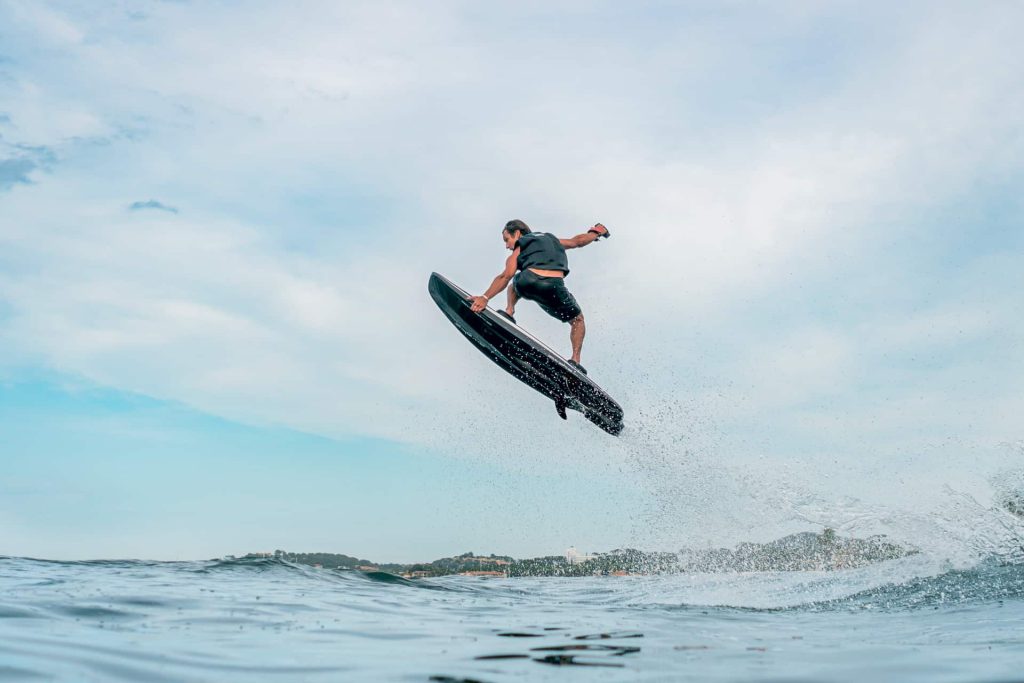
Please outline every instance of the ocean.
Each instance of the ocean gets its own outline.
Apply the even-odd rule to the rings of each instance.
[[[707,681],[1024,681],[1024,565],[1001,558],[987,558],[968,568],[955,568],[920,554],[853,569],[831,571],[690,573],[666,575],[563,578],[501,578],[456,576],[412,581],[384,573],[318,569],[270,559],[187,562],[100,561],[66,562],[0,557],[0,681]]]

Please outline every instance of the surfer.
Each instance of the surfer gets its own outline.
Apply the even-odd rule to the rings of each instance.
[[[498,274],[483,295],[472,297],[471,310],[478,313],[484,310],[489,300],[507,288],[507,302],[504,311],[499,311],[513,322],[516,303],[520,298],[536,301],[544,311],[562,322],[569,323],[572,355],[568,362],[586,375],[586,371],[580,363],[581,350],[586,330],[582,310],[563,282],[569,271],[566,249],[580,248],[611,234],[600,222],[586,232],[570,238],[560,239],[549,233],[534,233],[523,220],[514,219],[508,222],[502,230],[502,238],[507,249],[513,252],[508,258],[502,272]]]

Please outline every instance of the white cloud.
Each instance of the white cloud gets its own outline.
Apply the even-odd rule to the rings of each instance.
[[[4,9],[10,18],[17,24],[29,29],[34,38],[52,46],[59,47],[75,46],[82,42],[84,35],[77,25],[65,15],[41,3],[24,2],[17,0],[6,0]]]
[[[114,10],[91,13],[10,2],[0,15],[19,35],[14,81],[0,85],[10,119],[4,134],[19,143],[52,145],[62,159],[45,181],[4,194],[0,244],[26,267],[0,269],[0,294],[17,312],[3,327],[4,345],[65,371],[241,420],[268,421],[333,435],[361,432],[448,445],[473,439],[452,425],[492,421],[513,386],[449,329],[425,294],[426,276],[435,268],[481,290],[502,263],[498,227],[513,215],[562,233],[602,219],[616,232],[612,240],[573,254],[572,286],[586,303],[592,329],[587,354],[635,413],[692,391],[663,378],[716,355],[697,371],[726,421],[770,410],[779,418],[812,426],[802,405],[833,392],[847,403],[870,400],[861,382],[888,349],[957,345],[1020,328],[997,312],[978,312],[973,301],[908,319],[880,290],[859,313],[831,326],[795,309],[789,319],[744,323],[742,315],[794,287],[831,287],[830,273],[870,272],[877,245],[967,191],[972,182],[1018,169],[1022,107],[1013,7],[893,18],[883,40],[854,25],[849,68],[835,70],[834,81],[804,94],[777,65],[795,31],[823,54],[831,47],[812,35],[818,10],[794,3],[774,29],[735,13],[663,27],[639,25],[617,34],[583,8],[503,10],[497,19],[454,4],[311,3],[302,11],[269,4],[243,13],[224,7],[163,6],[148,8],[148,21],[129,21]],[[181,209],[179,215],[132,214],[123,207],[154,195]],[[917,377],[940,412],[958,410],[948,385]],[[653,392],[630,383],[648,362],[661,363],[663,386]],[[562,348],[565,329],[526,312],[524,317]],[[562,424],[542,421],[524,448],[565,433]],[[558,29],[582,18],[598,22],[598,35],[564,34]],[[758,40],[724,49],[721,38],[735,32],[756,34]],[[545,14],[544,26],[509,23],[519,11]],[[700,329],[735,336],[726,343],[692,335]],[[760,90],[747,79],[770,75],[776,87]],[[544,413],[547,404],[531,395],[523,403]],[[570,433],[590,443],[585,425]]]

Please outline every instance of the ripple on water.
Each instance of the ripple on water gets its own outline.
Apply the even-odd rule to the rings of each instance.
[[[76,605],[52,604],[47,607],[51,612],[65,616],[80,619],[121,621],[134,620],[145,618],[145,615],[96,605]]]
[[[0,604],[0,619],[26,619],[41,618],[42,616],[37,610],[29,608],[18,607],[4,604]]]

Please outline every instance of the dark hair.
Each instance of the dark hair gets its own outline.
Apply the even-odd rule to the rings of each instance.
[[[531,230],[527,224],[523,221],[518,219],[514,219],[507,222],[503,228],[503,232],[506,231],[511,234],[517,231],[521,232],[521,234],[530,234]]]

